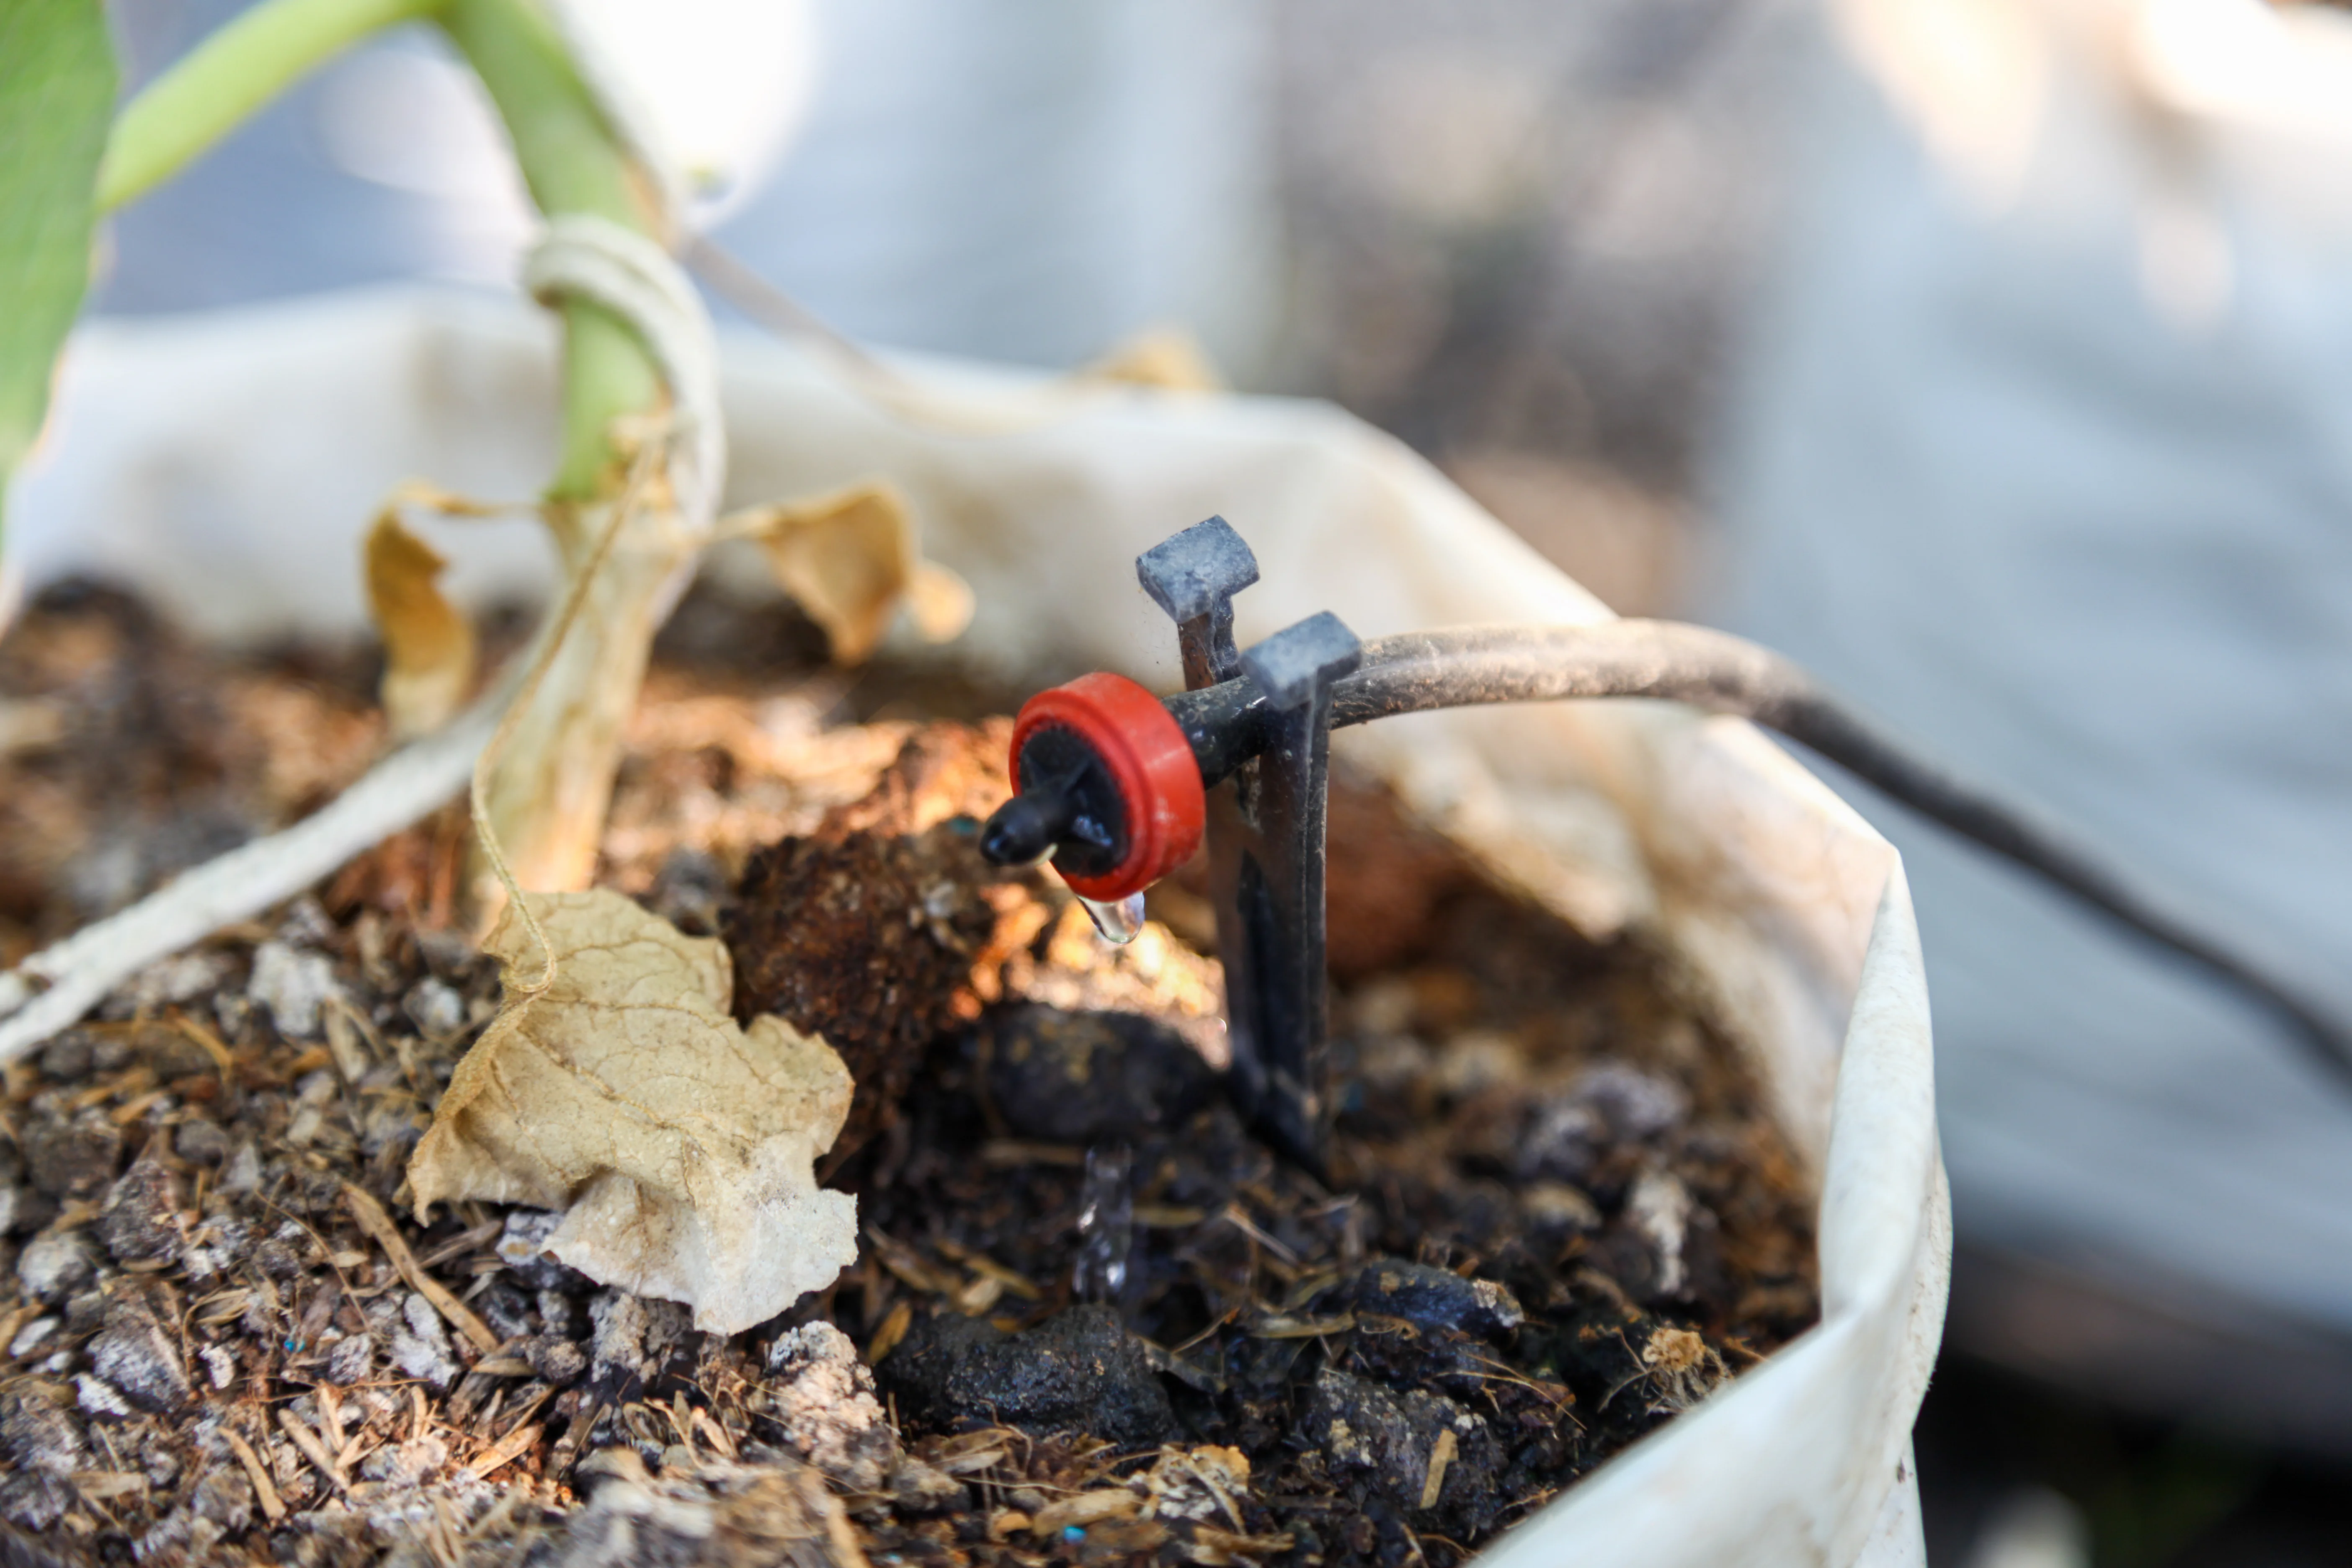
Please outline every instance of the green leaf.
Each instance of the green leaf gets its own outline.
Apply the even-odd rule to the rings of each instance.
[[[7,479],[37,437],[45,416],[54,361],[79,311],[91,267],[95,179],[116,94],[116,69],[100,0],[0,0],[0,504]]]

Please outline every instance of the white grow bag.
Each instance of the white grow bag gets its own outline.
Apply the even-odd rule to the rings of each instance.
[[[1950,1233],[1935,1120],[1928,1009],[1915,921],[1899,857],[1831,793],[1748,724],[1654,703],[1590,702],[1426,713],[1342,733],[1340,743],[1498,871],[1595,936],[1636,928],[1662,941],[1760,1066],[1792,1142],[1819,1176],[1822,1323],[1504,1537],[1485,1562],[1653,1568],[1923,1563],[1908,1436],[1939,1341]],[[1265,576],[1236,605],[1244,643],[1328,607],[1364,637],[1475,621],[1591,622],[1610,613],[1399,444],[1325,405],[1169,394],[930,366],[893,383],[762,341],[730,344],[730,504],[807,494],[886,475],[913,500],[930,552],[969,577],[979,599],[968,656],[1034,674],[1110,667],[1166,689],[1177,684],[1171,629],[1136,586],[1131,558],[1176,528],[1221,511],[1251,541]],[[52,450],[16,489],[17,563],[36,583],[72,568],[107,572],[218,635],[356,624],[357,538],[373,508],[397,480],[421,475],[480,496],[527,496],[551,459],[552,329],[521,304],[391,291],[194,319],[86,328],[68,362]],[[519,531],[493,551],[510,582],[536,545]]]

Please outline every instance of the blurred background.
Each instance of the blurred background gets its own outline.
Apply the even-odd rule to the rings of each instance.
[[[2352,1019],[2352,28],[2328,10],[2222,0],[584,0],[577,5],[699,183],[695,219],[740,265],[836,331],[879,347],[1067,368],[1157,328],[1188,331],[1233,385],[1331,398],[1405,439],[1618,610],[1717,621],[1792,653],[1924,747],[2068,823],[2175,909]],[[2352,1563],[2352,1087],[2310,1064],[2272,1020],[1857,792],[1909,861],[1928,952],[1958,1249],[1947,1351],[1917,1439],[1932,1561],[1939,1566]],[[146,317],[403,280],[509,292],[532,222],[472,80],[419,28],[353,52],[112,226],[100,313]],[[236,0],[123,0],[113,8],[134,85],[237,11]],[[34,521],[24,551],[36,581],[74,562]],[[736,331],[773,309],[740,284],[713,301]]]

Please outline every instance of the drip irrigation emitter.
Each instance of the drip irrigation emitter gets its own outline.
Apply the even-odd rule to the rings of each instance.
[[[1324,881],[1330,731],[1402,713],[1496,702],[1614,697],[1671,700],[1751,720],[1806,746],[1904,805],[2034,873],[2143,937],[2191,961],[2280,1016],[2326,1070],[2352,1084],[2352,1035],[2228,950],[2167,913],[2062,832],[1907,752],[1781,657],[1728,634],[1676,623],[1631,619],[1573,626],[1487,626],[1360,640],[1332,613],[1318,613],[1241,651],[1233,637],[1233,598],[1259,579],[1255,554],[1224,519],[1213,516],[1146,551],[1136,562],[1143,589],[1175,621],[1187,690],[1162,700],[1124,676],[1098,671],[1035,695],[1017,716],[1009,766],[1015,795],[988,820],[981,852],[999,867],[1051,862],[1109,938],[1123,941],[1141,926],[1143,890],[1190,859],[1206,837],[1231,1047],[1228,1089],[1255,1131],[1305,1168],[1322,1173],[1328,1130]]]

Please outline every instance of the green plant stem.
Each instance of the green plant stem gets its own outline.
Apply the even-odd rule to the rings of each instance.
[[[214,34],[142,91],[117,116],[97,178],[99,207],[109,212],[147,192],[202,154],[306,71],[376,30],[407,20],[436,16],[482,80],[509,132],[519,166],[539,208],[549,216],[590,214],[652,234],[656,212],[625,147],[584,86],[551,23],[531,0],[265,0]],[[610,489],[617,470],[608,433],[615,417],[660,407],[664,392],[656,369],[631,330],[601,306],[565,301],[564,450],[549,489],[558,539],[571,555],[582,543],[566,520],[566,503],[586,503]]]
[[[430,13],[438,0],[266,0],[215,32],[139,93],[117,116],[96,181],[100,210],[112,211],[146,193],[202,154],[299,76],[373,32]]]
[[[514,720],[485,784],[481,807],[515,877],[534,890],[585,888],[593,874],[626,721],[635,704],[654,633],[694,546],[657,513],[630,503],[610,434],[617,418],[662,409],[666,387],[646,347],[622,321],[596,305],[569,297],[559,303],[565,325],[563,451],[543,511],[580,598],[570,636],[552,619],[541,635],[555,640],[542,678]],[[658,209],[617,128],[606,120],[537,0],[448,0],[440,23],[483,81],[509,132],[518,163],[538,205],[551,219],[581,214],[658,237]],[[495,901],[497,887],[474,877],[468,890]]]
[[[651,641],[677,577],[691,563],[694,544],[656,513],[624,504],[622,464],[610,435],[619,418],[661,411],[667,391],[649,351],[622,320],[595,304],[568,297],[557,303],[564,323],[563,452],[546,495],[544,516],[575,587],[583,594],[572,635],[558,638],[543,679],[511,726],[508,747],[487,783],[486,811],[519,876],[531,888],[572,889],[587,884],[617,764],[622,729],[635,702]],[[600,108],[538,0],[265,0],[143,92],[119,121],[100,186],[109,205],[118,205],[187,162],[299,73],[377,26],[432,14],[482,81],[508,132],[518,164],[535,202],[549,219],[590,215],[661,238],[661,209],[623,136]],[[615,527],[609,562],[596,546]]]
[[[550,217],[576,214],[597,216],[646,233],[655,232],[654,211],[626,151],[581,80],[551,23],[530,0],[449,0],[440,16],[442,26],[484,82],[511,138],[519,166],[538,206]],[[664,392],[657,370],[633,331],[599,305],[574,300],[562,303],[567,342],[563,383],[564,448],[547,496],[558,504],[551,518],[568,553],[586,545],[564,521],[565,503],[589,502],[610,489],[617,471],[608,433],[615,417],[660,407]]]

